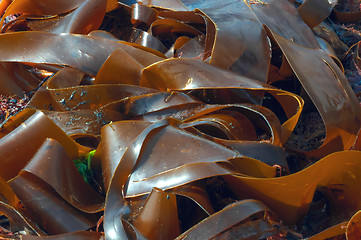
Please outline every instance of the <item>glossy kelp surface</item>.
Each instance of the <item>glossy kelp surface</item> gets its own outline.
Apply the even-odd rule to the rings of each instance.
[[[100,0],[54,1],[2,0],[0,4],[1,17],[0,52],[0,93],[5,96],[28,97],[26,109],[13,116],[5,116],[0,131],[0,210],[7,222],[3,227],[11,230],[0,235],[7,236],[12,232],[20,239],[245,239],[281,239],[296,238],[325,239],[343,235],[348,240],[358,239],[360,226],[361,147],[360,132],[360,105],[344,73],[344,69],[339,58],[345,50],[343,44],[329,44],[325,39],[332,33],[318,28],[331,12],[336,2],[322,0],[297,2],[283,0],[247,1],[175,1],[110,1]],[[290,143],[303,114],[317,113],[324,125],[325,137],[309,150],[291,148]],[[355,52],[355,62],[360,66],[359,43]],[[312,216],[320,217],[320,222],[312,221]]]

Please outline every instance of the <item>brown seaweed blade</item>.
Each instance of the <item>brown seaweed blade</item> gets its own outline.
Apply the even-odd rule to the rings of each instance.
[[[279,178],[259,179],[240,176],[226,176],[228,183],[240,198],[253,198],[261,201],[267,205],[272,210],[287,224],[293,224],[302,222],[313,196],[316,186],[323,187],[330,189],[332,193],[328,199],[338,207],[332,211],[335,213],[337,209],[342,211],[345,216],[352,214],[360,208],[359,193],[357,189],[360,184],[361,165],[359,160],[361,152],[357,151],[346,151],[330,154],[313,165],[297,173]]]
[[[85,214],[84,211],[91,213],[100,211],[103,207],[104,199],[83,181],[72,162],[66,154],[64,149],[55,140],[47,139],[34,157],[15,178],[11,179],[9,183],[28,211],[32,213],[35,218],[46,231],[51,234],[56,234],[78,230],[86,230],[95,225],[97,219],[96,215]],[[45,167],[47,171],[42,170]],[[58,171],[62,169],[65,171]]]
[[[271,35],[280,47],[297,77],[312,100],[320,113],[326,126],[327,132],[325,141],[319,149],[307,154],[318,156],[324,156],[336,150],[346,150],[351,148],[356,138],[360,125],[360,108],[356,97],[345,77],[339,68],[329,56],[329,55],[320,49],[316,39],[311,31],[300,19],[296,11],[290,3],[286,1],[265,1],[265,5],[252,4],[250,7],[262,23],[266,25]],[[286,19],[293,20],[286,24],[280,24],[280,21],[285,21]],[[277,16],[276,12],[285,14]],[[304,29],[301,34],[300,29]]]
[[[171,89],[176,90],[216,89],[239,89],[255,90],[255,94],[257,97],[257,92],[267,91],[273,95],[279,102],[282,106],[288,118],[288,120],[282,124],[281,134],[280,138],[282,144],[286,141],[294,127],[302,110],[303,104],[303,100],[298,96],[289,92],[283,91],[249,78],[240,76],[197,60],[189,59],[168,59],[149,66],[143,70],[140,85],[155,88],[161,90]],[[240,98],[233,101],[243,101],[242,97],[238,97]]]
[[[134,169],[130,177],[126,191],[127,196],[135,196],[149,192],[153,186],[163,189],[167,189],[210,176],[221,175],[234,172],[235,171],[227,169],[227,159],[241,157],[238,153],[230,150],[222,146],[195,136],[179,129],[168,126],[157,133],[153,138],[157,139],[157,142],[151,141],[143,146],[144,150],[144,158],[142,155],[138,160],[138,167]],[[165,161],[169,155],[171,160]],[[221,162],[224,162],[225,167],[222,166]],[[162,149],[168,149],[167,153]],[[171,139],[174,139],[171,143]]]
[[[124,118],[135,119],[141,119],[147,121],[155,122],[170,117],[186,122],[182,124],[182,128],[188,128],[196,126],[213,126],[230,139],[256,141],[257,137],[255,128],[261,128],[271,135],[270,142],[276,145],[280,145],[281,125],[276,115],[268,109],[254,104],[242,104],[208,105],[196,100],[182,92],[172,91],[170,92],[162,92],[143,95],[127,98],[109,104],[101,108],[104,110],[119,111],[124,114]],[[203,137],[211,137],[204,133]],[[212,139],[212,141],[216,141],[220,140]],[[226,143],[220,143],[228,146]]]
[[[72,161],[66,153],[63,147],[57,142],[51,139],[46,139],[36,154],[27,165],[23,168],[21,172],[28,172],[36,176],[41,179],[56,190],[58,194],[70,204],[82,211],[90,213],[94,213],[100,211],[104,206],[104,198],[88,185],[83,180],[77,171]],[[43,171],[44,167],[48,171]]]
[[[259,106],[247,104],[211,105],[207,105],[190,102],[177,105],[173,105],[174,100],[179,93],[177,92],[161,93],[156,95],[165,95],[164,98],[160,98],[159,101],[154,101],[153,95],[145,95],[137,97],[129,98],[124,107],[118,106],[118,103],[110,104],[103,109],[126,109],[121,111],[129,118],[142,119],[146,121],[156,122],[161,119],[172,117],[184,121],[181,125],[181,127],[193,133],[215,142],[232,148],[248,157],[254,158],[272,165],[276,164],[288,168],[283,150],[274,144],[279,144],[279,140],[280,124],[276,116],[270,111]],[[264,142],[257,142],[254,135],[255,127],[261,127],[262,119],[269,124],[264,128],[269,130],[271,135],[270,143]],[[212,131],[200,131],[193,128],[198,126],[203,127],[212,126],[222,132],[226,138],[213,137]],[[255,116],[259,116],[259,120],[257,121]],[[231,116],[229,116],[222,113],[227,113]],[[150,100],[152,104],[149,107]],[[247,141],[240,141],[240,139],[245,140]],[[250,116],[252,120],[248,119]],[[252,121],[253,125],[249,122]],[[222,114],[216,113],[221,112]]]
[[[1,177],[6,181],[16,176],[18,173],[26,164],[37,151],[46,138],[53,138],[60,142],[65,148],[67,153],[72,159],[78,156],[78,150],[73,140],[69,138],[66,134],[41,112],[33,109],[29,109],[23,111],[14,117],[10,119],[0,132],[1,139],[0,144],[1,153],[0,158],[0,163],[2,167],[0,173]]]
[[[29,17],[25,14],[16,20],[24,19],[28,27],[33,30],[38,31],[43,31],[55,33],[68,33],[83,34],[87,34],[92,31],[98,29],[104,17],[106,9],[106,1],[98,0],[87,0],[74,10],[60,17],[58,16],[50,17],[41,17],[41,16],[32,18],[31,16]],[[89,14],[90,11],[94,14]]]
[[[159,189],[154,188],[145,201],[143,206],[135,218],[133,222],[134,227],[138,229],[142,234],[145,237],[150,240],[163,239],[173,239],[180,234],[179,219],[178,221],[176,194],[167,193]]]
[[[143,50],[147,48],[139,49],[131,46],[125,42],[108,40],[106,39],[88,36],[72,34],[55,34],[43,32],[18,32],[14,33],[9,33],[0,35],[0,61],[13,62],[24,62],[69,65],[88,74],[95,76],[110,54],[119,48],[123,49],[126,53],[137,59],[147,59],[158,58],[153,54]],[[17,48],[20,44],[22,48]]]
[[[145,129],[151,125],[151,123],[140,121],[122,121],[121,124],[112,123],[102,129],[102,137],[101,152],[102,156],[101,161],[102,161],[104,184],[105,190],[108,190],[111,180],[120,162],[120,160],[124,154],[128,145]],[[127,131],[123,136],[122,131],[124,131],[123,126],[126,126]]]
[[[15,0],[10,3],[9,1],[3,1],[0,6],[3,8],[0,8],[2,17],[0,24],[3,25],[5,18],[11,15],[21,13],[40,16],[52,16],[61,14],[69,12],[79,7],[87,1],[85,0],[73,0],[75,1],[69,0],[70,1],[64,0],[57,0],[53,1],[45,0],[40,0],[35,2],[30,0]],[[118,3],[114,0],[108,0],[102,2],[106,3],[106,11],[110,11],[118,7]]]
[[[315,155],[324,156],[331,151],[326,149],[333,149],[337,146],[342,146],[338,150],[348,149],[352,146],[358,129],[359,121],[359,108],[355,97],[345,78],[333,61],[328,55],[318,50],[319,46],[313,34],[297,15],[297,10],[291,4],[284,1],[266,1],[258,4],[249,3],[249,6],[260,20],[264,24],[275,33],[287,39],[295,49],[298,44],[310,49],[308,54],[302,54],[305,58],[300,57],[299,53],[307,51],[304,49],[296,49],[292,52],[290,48],[286,49],[284,45],[277,41],[289,62],[292,55],[296,61],[291,64],[293,69],[313,101],[319,110],[328,130],[326,140],[321,149],[308,154]],[[339,109],[339,107],[329,106],[332,102],[326,99],[337,99],[342,96],[345,106],[339,111],[343,111],[349,112],[349,116],[341,119],[335,124],[332,119],[337,119],[326,109]],[[319,61],[317,69],[310,68],[315,74],[305,74],[305,64],[310,62],[310,60]],[[186,6],[194,8],[206,9],[214,4],[213,2],[196,2]],[[315,85],[315,78],[319,81],[328,81],[324,84],[318,82],[317,86],[327,86],[331,89],[328,91],[319,91]],[[163,6],[159,1],[151,4],[157,6]],[[218,12],[214,11],[209,16],[211,19]],[[305,5],[300,9],[304,15]],[[288,24],[280,24],[281,19]],[[311,58],[306,60],[306,56]],[[334,79],[332,82],[328,79]],[[355,122],[350,125],[349,122]],[[322,68],[322,72],[318,71]],[[217,44],[216,40],[215,49]]]
[[[21,229],[25,229],[29,230],[34,234],[38,236],[45,236],[46,234],[43,230],[39,228],[38,224],[33,221],[33,219],[29,219],[29,218],[28,214],[24,214],[24,212],[1,201],[0,202],[0,212],[8,218],[11,224],[14,224],[15,230],[16,228]]]
[[[355,22],[359,21],[361,18],[361,13],[360,8],[357,1],[356,2],[348,1],[341,1],[339,2],[345,6],[340,8],[346,8],[344,9],[334,8],[333,11],[337,20],[342,23]],[[347,11],[342,11],[342,10],[346,10]],[[347,8],[346,6],[347,4]]]
[[[214,214],[209,217],[182,234],[176,238],[177,240],[182,239],[211,239],[215,237],[222,232],[226,231],[233,226],[249,218],[253,215],[263,213],[266,217],[266,213],[270,213],[270,210],[262,203],[258,201],[254,200],[244,200],[232,204],[226,207],[220,211]]]
[[[306,0],[297,9],[304,22],[311,28],[313,28],[318,25],[328,17],[337,1],[319,0],[314,1],[310,0]]]
[[[349,240],[353,240],[360,239],[361,237],[360,220],[361,222],[361,211],[358,211],[358,212],[354,214],[347,225],[346,234],[346,239]]]
[[[270,59],[270,44],[267,33],[284,53],[284,65],[280,68],[298,77],[323,117],[327,130],[325,145],[310,154],[320,156],[339,150],[348,149],[352,146],[360,124],[360,110],[357,101],[340,69],[320,47],[309,28],[303,23],[295,8],[286,1],[162,1],[154,0],[133,6],[133,24],[139,27],[150,26],[150,32],[134,31],[152,40],[141,44],[122,42],[103,32],[92,33],[88,36],[73,34],[54,34],[42,32],[7,33],[0,35],[0,50],[1,72],[5,74],[3,92],[20,94],[36,88],[41,79],[32,78],[23,62],[35,69],[55,64],[59,66],[50,71],[56,73],[36,93],[29,105],[40,109],[54,110],[45,112],[49,117],[38,111],[28,109],[11,119],[0,132],[1,177],[9,181],[16,194],[10,190],[7,182],[1,180],[1,193],[13,207],[21,199],[26,209],[50,235],[87,229],[93,226],[99,216],[94,214],[104,206],[102,197],[84,183],[76,172],[71,160],[97,146],[101,127],[101,140],[92,166],[102,166],[106,197],[104,230],[107,239],[173,238],[180,234],[178,200],[174,194],[179,194],[198,204],[209,217],[201,223],[198,214],[190,223],[191,229],[179,237],[220,238],[235,226],[245,229],[267,221],[259,215],[270,212],[269,208],[288,224],[302,223],[317,186],[324,191],[331,207],[330,214],[335,215],[340,211],[348,217],[361,208],[359,191],[361,171],[359,151],[333,153],[301,172],[278,178],[282,166],[287,171],[285,155],[281,147],[294,129],[303,107],[303,100],[295,94],[266,85]],[[57,31],[87,34],[98,27],[105,12],[118,7],[117,1],[53,1],[51,7],[48,0],[14,0],[1,20],[15,13],[23,13],[16,21],[45,23],[52,18],[58,19]],[[236,195],[234,199],[258,199],[237,203],[215,213],[202,183],[213,176],[221,176]],[[299,10],[307,23],[312,27],[328,14],[330,6],[326,0],[312,1],[326,7],[304,15],[308,0]],[[147,47],[158,41],[154,36],[165,36],[175,43],[168,56],[197,59],[165,59],[164,55]],[[56,235],[48,239],[99,239],[100,233],[74,232],[66,235]],[[79,137],[93,139],[95,144],[83,146],[71,140]],[[270,97],[279,105],[268,108],[260,105]],[[259,142],[258,130],[268,133],[267,142]],[[10,214],[6,213],[23,227],[31,224]],[[238,207],[249,211],[242,215],[235,211]],[[241,76],[212,65],[237,71]],[[247,222],[247,216],[256,216],[257,220]],[[4,0],[0,5],[0,10],[9,4]],[[191,40],[182,35],[198,36]],[[84,118],[73,122],[72,117]],[[92,86],[79,86],[86,82]],[[97,78],[89,80],[86,75]],[[350,224],[358,221],[356,216]],[[29,227],[39,234],[37,228]],[[137,1],[122,1],[129,4]]]
[[[141,147],[137,147],[138,145],[142,145],[144,141],[146,141],[148,136],[154,132],[165,127],[169,124],[169,120],[165,120],[160,122],[156,124],[151,125],[142,132],[138,137],[139,141],[133,142],[131,147],[124,154],[123,158],[128,159],[129,157],[130,161],[120,161],[112,177],[109,188],[107,194],[106,201],[106,205],[104,219],[104,225],[105,235],[107,239],[114,239],[114,240],[127,238],[127,233],[124,227],[125,222],[124,224],[121,220],[125,214],[129,212],[129,207],[126,202],[124,198],[124,192],[126,183],[130,174],[137,163],[137,160],[141,151]]]
[[[108,123],[122,120],[124,118],[123,115],[118,112],[111,111],[107,110],[101,110],[81,109],[83,110],[67,111],[63,112],[51,111],[47,111],[43,110],[44,113],[68,135],[72,138],[76,137],[77,138],[83,136],[91,135],[96,138],[100,135],[101,128]]]
[[[312,240],[327,239],[331,239],[334,237],[336,237],[344,234],[346,230],[347,222],[342,222],[323,231],[307,239]]]
[[[358,158],[361,152],[341,152],[329,156],[311,167],[297,174],[291,175],[286,177],[270,179],[260,178],[259,179],[239,176],[230,177],[226,177],[229,183],[237,194],[242,198],[251,196],[261,200],[269,205],[275,211],[280,215],[283,220],[290,224],[296,221],[301,221],[313,196],[313,193],[317,184],[333,190],[336,186],[344,186],[342,200],[332,197],[330,201],[334,201],[347,214],[358,208],[360,204],[355,190],[359,183],[357,180],[360,170]],[[345,178],[340,182],[338,179],[345,174],[351,174],[349,178]],[[162,177],[157,173],[155,176],[143,182]],[[141,169],[146,166],[139,162],[139,166],[136,171]],[[171,180],[168,178],[160,178],[162,183]],[[339,168],[340,166],[350,165],[350,169]],[[190,164],[193,170],[197,169],[197,164]],[[320,174],[320,169],[327,170]],[[246,184],[238,185],[241,181]],[[178,177],[184,174],[177,174]],[[131,187],[132,183],[127,186]],[[340,158],[344,159],[340,162]],[[251,183],[251,187],[247,186]],[[190,174],[188,169],[187,174]],[[277,201],[275,198],[277,195]],[[240,166],[245,167],[245,165]]]
[[[94,109],[94,110],[112,102],[133,96],[141,95],[156,92],[152,89],[130,85],[116,84],[103,84],[101,85],[97,85],[81,86],[69,88],[53,89],[49,89],[53,99],[64,108],[64,110],[90,109]]]
[[[313,100],[325,123],[327,132],[325,141],[319,149],[306,153],[317,156],[324,156],[336,150],[349,150],[353,145],[360,126],[360,109],[359,104],[355,95],[348,84],[347,80],[338,67],[329,56],[322,51],[308,49],[300,46],[294,47],[290,47],[289,42],[277,36],[276,38],[281,42],[285,48],[289,49],[286,56],[297,73],[297,75],[302,81],[310,96]],[[306,73],[302,66],[308,65],[309,61],[313,61],[313,66],[317,65],[317,69],[311,70]],[[301,50],[304,54],[303,60],[298,54]],[[316,84],[315,86],[315,79],[325,82]],[[324,69],[321,76],[319,69]],[[325,86],[321,90],[319,86]]]
[[[67,149],[65,150],[55,141],[46,141],[47,145],[43,146],[29,163],[23,168],[22,173],[15,173],[18,167],[25,163],[32,154],[26,157],[19,155],[20,151],[16,151],[15,157],[23,160],[16,166],[12,163],[13,168],[11,172],[7,167],[7,175],[3,174],[7,179],[12,178],[10,184],[23,203],[27,206],[27,209],[33,212],[37,219],[43,219],[40,221],[48,221],[53,222],[54,226],[41,225],[48,231],[55,233],[69,229],[85,230],[93,226],[88,220],[83,222],[80,211],[71,206],[72,205],[80,209],[89,212],[97,212],[103,208],[104,199],[82,180],[79,174],[76,170],[71,160],[67,154],[69,154],[74,158],[73,154],[77,154],[77,147],[73,141],[62,133],[54,123],[50,122],[43,114],[37,113],[31,110],[27,111],[30,116],[23,115],[27,112],[25,111],[16,117],[26,119],[24,125],[28,123],[29,127],[22,130],[17,128],[4,137],[2,143],[5,144],[11,140],[5,141],[16,131],[23,133],[22,136],[27,136],[28,142],[31,135],[41,141],[43,139],[51,136],[61,141]],[[38,203],[26,201],[35,197],[40,194],[49,199],[47,211],[54,207],[61,209],[68,209],[71,216],[79,216],[79,223],[74,222],[64,226],[64,230],[56,229],[56,222],[59,220],[58,216],[47,213],[44,214],[36,212],[44,207],[41,199]],[[17,148],[20,143],[23,149],[25,145],[17,140],[12,149]],[[19,190],[28,187],[33,190],[38,188],[38,191],[32,192],[34,196],[27,190]],[[12,124],[17,124],[15,119],[6,126],[5,130],[9,130]],[[38,148],[36,141],[32,141],[32,148]],[[58,194],[64,197],[70,204],[65,203]],[[48,170],[43,172],[44,163],[48,166]],[[5,151],[1,151],[4,153],[3,157],[9,158]],[[32,150],[28,145],[27,153]],[[18,174],[15,178],[9,174]],[[59,171],[58,168],[67,171],[65,172]],[[20,180],[25,184],[17,184]],[[36,127],[38,123],[42,127]],[[27,191],[31,195],[25,195]],[[24,176],[34,176],[27,178]],[[52,173],[51,169],[56,171]],[[37,131],[35,135],[33,131]],[[64,159],[59,160],[59,157]],[[3,161],[2,164],[7,163]],[[56,166],[60,164],[63,166]]]
[[[203,2],[199,5],[192,6],[204,13],[214,23],[216,30],[210,63],[223,68],[229,69],[246,76],[264,82],[267,77],[271,53],[270,45],[265,32],[261,25],[255,22],[254,15],[249,12],[245,3],[242,1],[229,0],[220,2],[218,1]]]
[[[188,10],[193,10],[203,15],[208,19],[207,28],[207,38],[212,39],[205,51],[211,50],[211,56],[210,63],[223,68],[229,69],[252,78],[265,82],[267,78],[268,70],[271,54],[270,44],[266,36],[266,33],[261,25],[255,21],[255,16],[249,10],[247,6],[243,1],[228,0],[226,1],[200,1],[196,2],[178,1],[139,1],[146,5],[170,9],[187,11]],[[128,1],[123,1],[126,5]]]
[[[48,233],[52,235],[72,232],[76,231],[87,230],[96,225],[98,218],[96,215],[86,214],[73,207],[63,199],[46,183],[31,173],[23,172],[10,181],[11,186],[19,197],[24,205],[34,217],[39,225]]]
[[[211,163],[218,161],[225,161],[229,158],[237,157],[240,154],[217,144],[210,142],[178,129],[167,126],[156,135],[148,138],[154,139],[158,139],[156,146],[150,142],[146,144],[152,146],[149,150],[152,154],[152,156],[145,155],[144,158],[140,158],[132,161],[138,161],[139,166],[129,179],[128,188],[126,192],[129,196],[142,194],[150,192],[153,186],[165,189],[181,185],[195,178],[198,178],[197,174],[190,173],[186,175],[187,170],[182,170],[183,165],[200,162],[210,163],[209,170],[214,169],[215,172],[220,171],[219,174],[224,174],[233,172]],[[135,143],[142,140],[139,135],[134,142],[132,138],[127,138],[129,142],[125,142],[125,139],[121,136],[126,136],[130,125],[140,125],[147,126],[149,123],[125,122],[120,122],[109,125],[108,130],[103,132],[108,134],[103,136],[106,141],[103,145],[103,168],[109,169],[109,165],[116,165],[118,161],[117,156],[123,157],[130,148],[129,143],[133,142],[132,145],[139,147],[146,147]],[[173,138],[179,134],[179,140],[168,146],[172,149],[173,154],[172,161],[160,163],[165,159],[164,151],[157,151],[157,148],[165,148],[165,143],[169,143],[169,138]],[[157,175],[163,179],[168,179],[167,170],[174,169],[182,173],[184,177],[177,180],[174,176],[166,181],[153,179],[153,175]],[[125,150],[114,153],[113,148],[106,147],[109,141],[118,141],[111,144]],[[148,178],[151,182],[154,180],[160,183],[157,185],[153,185],[154,183],[145,184],[144,180]],[[134,134],[145,134],[140,130],[135,130]],[[118,129],[115,134],[111,134],[113,129]],[[153,167],[161,163],[162,167]],[[160,175],[163,172],[167,175],[164,177]],[[203,148],[207,148],[209,152],[202,150]],[[183,152],[175,146],[184,149]],[[163,169],[160,173],[158,169]],[[155,126],[160,123],[154,123]],[[121,141],[115,139],[123,139]],[[121,160],[120,163],[126,160]],[[120,145],[122,143],[125,145]]]
[[[108,83],[106,84],[119,83],[137,85],[139,84],[141,70],[145,67],[158,61],[164,60],[160,57],[153,56],[148,58],[144,56],[138,59],[131,56],[125,51],[121,49],[117,49],[111,54],[102,66],[99,71],[93,84],[101,84]]]
[[[238,131],[242,132],[238,137],[226,137],[226,139],[230,140],[234,139],[239,141],[240,140],[257,141],[258,137],[256,133],[256,128],[261,128],[272,136],[266,140],[277,146],[282,145],[281,139],[282,127],[279,120],[275,114],[267,108],[254,104],[249,104],[244,104],[214,105],[206,105],[206,107],[200,111],[195,111],[194,115],[188,116],[188,119],[185,119],[185,124],[182,124],[182,128],[187,128],[192,126],[196,127],[202,119],[219,111],[221,112],[228,111],[227,109],[233,109],[237,111],[230,111],[230,115],[243,114],[242,119],[236,119],[223,116],[213,116],[211,120],[204,122],[208,125],[213,125],[221,131],[227,136],[231,136],[238,133],[236,132]],[[218,124],[219,120],[223,122],[222,124]],[[249,121],[253,121],[251,127]],[[235,129],[238,124],[239,130]],[[218,140],[211,139],[216,142]],[[241,131],[244,127],[244,132]]]
[[[125,227],[119,224],[127,210],[126,193],[130,197],[149,192],[155,186],[164,189],[171,188],[204,178],[219,175],[238,174],[232,169],[230,160],[227,168],[227,161],[235,157],[235,166],[239,166],[240,170],[244,170],[244,174],[251,174],[254,176],[266,177],[267,173],[266,166],[257,165],[252,159],[242,158],[239,154],[221,146],[206,140],[178,130],[170,125],[167,126],[169,120],[166,120],[153,124],[138,122],[120,122],[111,124],[104,128],[103,135],[104,142],[102,143],[103,149],[102,148],[103,159],[109,158],[110,162],[114,162],[117,158],[121,158],[110,184],[107,196],[107,202],[105,212],[105,231],[109,233],[108,238],[113,239],[123,238],[120,232],[114,233]],[[127,145],[124,138],[122,132],[125,134],[130,132],[137,136],[134,141],[128,137],[126,141],[131,142],[130,146],[126,147]],[[158,155],[165,151],[161,151],[157,148],[167,148],[172,151],[166,154],[172,158]],[[262,174],[246,170],[257,166],[260,169],[265,168]],[[108,148],[110,142],[117,149],[123,149],[122,154],[114,152],[114,148]],[[135,131],[126,131],[130,129],[127,125],[132,127]],[[142,133],[138,125],[143,125],[143,129]],[[132,172],[129,178],[126,170]],[[122,185],[121,181],[126,181],[127,185]],[[103,164],[104,169],[109,167]],[[272,174],[267,176],[274,176],[274,170]],[[171,140],[169,139],[177,139],[177,141]],[[211,162],[216,160],[216,164]],[[118,225],[114,229],[114,224]],[[165,157],[169,160],[164,161]],[[115,194],[119,196],[116,199]]]
[[[14,0],[6,10],[2,18],[1,25],[2,25],[5,18],[10,15],[18,13],[26,13],[40,15],[55,15],[67,12],[76,8],[82,4],[86,0],[65,1],[59,0],[53,1],[45,0],[41,0],[34,2],[30,0]]]
[[[0,74],[1,76],[0,81],[1,87],[0,94],[6,96],[11,96],[16,95],[23,98],[24,92],[29,92],[34,89],[39,85],[40,81],[34,76],[30,73],[25,65],[18,63],[1,62],[0,67]]]

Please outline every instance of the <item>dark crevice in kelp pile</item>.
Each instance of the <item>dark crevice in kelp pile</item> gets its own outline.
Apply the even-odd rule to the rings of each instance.
[[[184,0],[152,1],[82,0],[1,0],[0,5],[1,18],[0,51],[0,212],[0,239],[105,239],[109,240],[138,239],[360,239],[361,182],[360,97],[360,6],[351,1],[308,0],[304,1],[264,0],[188,1]]]

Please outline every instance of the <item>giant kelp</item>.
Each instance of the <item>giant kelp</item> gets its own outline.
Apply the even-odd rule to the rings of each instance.
[[[0,210],[6,220],[2,227],[12,230],[1,234],[5,237],[28,239],[185,239],[271,239],[302,238],[302,234],[318,240],[345,234],[348,239],[357,239],[359,221],[361,176],[360,127],[360,104],[344,73],[344,69],[338,57],[345,53],[335,42],[321,36],[331,36],[327,29],[312,30],[329,16],[336,2],[322,0],[298,2],[282,0],[213,1],[163,0],[145,1],[81,0],[74,1],[26,0],[2,0],[0,4],[1,17],[0,52],[0,94],[15,99],[22,99],[21,112],[5,115],[0,130]],[[308,150],[293,148],[290,139],[302,116],[311,113],[321,117],[324,127],[324,138]],[[359,43],[353,59],[359,64]]]

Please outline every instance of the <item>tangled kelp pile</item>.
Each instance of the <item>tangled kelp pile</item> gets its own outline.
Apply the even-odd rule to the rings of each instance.
[[[4,109],[9,109],[20,100],[19,112],[5,115],[0,132],[0,184],[1,238],[24,239],[197,239],[313,239],[339,238],[359,239],[361,199],[361,171],[360,106],[357,97],[357,83],[351,86],[344,73],[343,62],[350,53],[356,68],[360,67],[359,44],[349,49],[323,21],[331,14],[336,2],[321,0],[311,0],[299,3],[285,0],[205,1],[170,0],[164,1],[68,0],[2,0],[0,4],[2,33],[0,37],[0,94],[4,97]],[[315,128],[305,131],[308,119],[317,123]],[[351,12],[356,19],[359,13]],[[338,11],[333,14],[346,16]]]

